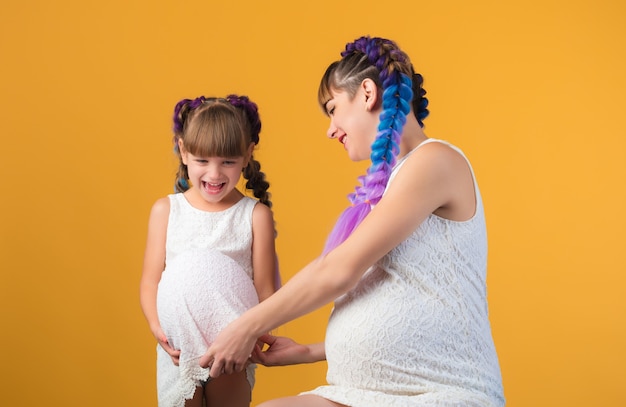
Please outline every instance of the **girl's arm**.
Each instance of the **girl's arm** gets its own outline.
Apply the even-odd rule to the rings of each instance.
[[[229,373],[243,369],[258,337],[285,323],[310,312],[332,301],[352,288],[370,266],[403,241],[432,213],[446,207],[450,215],[455,215],[460,204],[469,200],[475,204],[471,174],[465,159],[452,149],[439,143],[430,143],[415,151],[406,161],[389,188],[386,194],[348,239],[325,256],[316,259],[299,272],[271,297],[249,310],[222,331],[200,361],[201,367],[211,366],[210,377],[218,377],[222,372]],[[471,195],[459,194],[458,190],[472,191]]]
[[[148,226],[148,233],[143,266],[142,274],[140,282],[140,301],[143,312],[149,325],[151,331],[157,340],[176,362],[179,352],[171,348],[168,343],[166,337],[161,328],[157,312],[156,302],[158,285],[165,267],[165,258],[166,236],[169,213],[169,199],[166,197],[156,201],[151,210]]]
[[[253,210],[252,221],[253,240],[252,247],[252,262],[254,277],[254,284],[260,302],[263,301],[275,292],[275,281],[277,262],[275,248],[275,228],[273,216],[271,209],[267,206],[258,202]]]

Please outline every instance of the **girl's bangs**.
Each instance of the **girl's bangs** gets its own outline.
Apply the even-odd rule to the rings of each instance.
[[[237,157],[244,156],[247,149],[245,131],[241,124],[241,119],[236,112],[226,109],[220,109],[214,108],[198,112],[198,116],[194,118],[193,122],[195,125],[190,126],[185,133],[184,144],[187,151],[196,156],[205,157]]]

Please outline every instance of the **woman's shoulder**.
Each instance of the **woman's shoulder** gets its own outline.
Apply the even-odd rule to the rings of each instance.
[[[397,169],[397,177],[408,178],[418,183],[421,179],[430,179],[442,181],[442,178],[458,175],[459,172],[467,171],[468,167],[468,162],[465,156],[459,148],[448,142],[436,139],[428,139],[409,153]]]
[[[465,156],[459,147],[447,141],[433,138],[429,138],[421,143],[413,152],[422,157],[431,157],[435,159],[439,159],[455,161],[459,160],[464,161],[466,160]]]
[[[399,170],[396,179],[397,184],[402,187],[406,194],[410,194],[415,199],[422,201],[426,200],[432,212],[442,217],[453,220],[465,220],[469,218],[475,213],[476,201],[476,187],[472,169],[468,160],[462,151],[457,147],[447,142],[439,141],[431,141],[419,147],[407,160],[404,167]]]

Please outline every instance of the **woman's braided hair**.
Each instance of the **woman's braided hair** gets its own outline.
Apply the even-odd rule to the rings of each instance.
[[[421,75],[415,73],[408,57],[393,41],[381,38],[364,36],[347,45],[342,54],[342,59],[330,65],[322,79],[318,95],[319,102],[323,106],[331,97],[332,90],[344,90],[353,98],[361,82],[367,78],[373,80],[382,91],[382,110],[376,137],[372,145],[371,164],[366,174],[358,179],[361,184],[349,197],[352,205],[343,212],[327,240],[324,252],[326,253],[343,242],[369,213],[372,206],[379,202],[384,192],[397,158],[403,127],[412,104],[419,124],[423,126],[422,120],[428,115],[428,101],[425,97],[425,91],[422,87],[423,80]]]
[[[203,96],[193,99],[184,99],[177,103],[173,115],[174,150],[179,159],[179,167],[175,183],[175,192],[184,192],[190,188],[187,167],[183,162],[178,143],[181,139],[186,150],[192,154],[207,157],[215,156],[228,157],[238,157],[246,155],[250,142],[258,146],[261,124],[257,105],[246,96],[230,95],[225,98],[208,98]],[[269,185],[258,161],[251,157],[247,167],[243,171],[243,175],[246,180],[246,188],[252,190],[255,197],[266,206],[271,207],[270,195],[268,191]]]

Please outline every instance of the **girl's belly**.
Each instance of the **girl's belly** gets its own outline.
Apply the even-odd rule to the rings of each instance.
[[[200,337],[207,346],[224,327],[258,302],[258,298],[252,280],[234,260],[216,251],[200,250],[195,249],[180,254],[169,261],[160,281],[157,294],[157,309],[162,328],[174,347],[178,348],[186,341],[182,340],[191,336]]]

